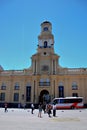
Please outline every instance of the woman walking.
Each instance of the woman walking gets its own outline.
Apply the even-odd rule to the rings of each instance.
[[[41,119],[42,115],[42,104],[40,103],[38,107],[39,112],[38,113],[38,117],[40,117]]]

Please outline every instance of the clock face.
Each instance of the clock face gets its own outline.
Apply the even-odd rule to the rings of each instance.
[[[48,27],[44,27],[44,31],[48,31]]]

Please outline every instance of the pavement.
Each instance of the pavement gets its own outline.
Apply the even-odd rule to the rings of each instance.
[[[52,113],[50,118],[49,116],[48,118],[48,113],[44,114],[44,112],[42,112],[42,118],[39,118],[38,115],[38,110],[36,109],[34,110],[34,114],[31,114],[31,110],[29,109],[8,109],[8,112],[4,112],[4,108],[0,108],[0,130],[87,130],[87,109],[82,109],[66,110],[57,110],[56,113],[56,117],[53,117]]]

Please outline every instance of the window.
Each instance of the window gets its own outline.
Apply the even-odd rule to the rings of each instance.
[[[6,90],[6,86],[5,83],[2,83],[1,90]]]
[[[78,93],[72,93],[73,98],[74,97],[78,97]]]
[[[19,86],[20,88],[19,84],[20,83],[15,83],[14,90],[19,90]]]
[[[58,104],[59,100],[57,99],[56,99],[53,101],[53,105],[54,103],[57,104]]]
[[[1,101],[5,101],[5,93],[1,93],[0,98]]]
[[[44,31],[48,31],[48,27],[44,27]]]
[[[14,93],[14,101],[19,101],[19,93]]]
[[[50,86],[50,80],[48,79],[40,79],[39,86]]]
[[[49,86],[50,80],[48,79],[46,79],[46,83],[48,87]]]
[[[44,41],[44,48],[47,48],[47,41]]]
[[[64,97],[64,86],[58,86],[59,96],[60,97]]]
[[[64,99],[60,99],[60,103],[64,103]]]
[[[6,90],[6,86],[1,86],[1,90]]]
[[[16,90],[19,90],[19,86],[14,86],[15,91]]]
[[[27,102],[31,101],[31,86],[26,86],[26,101],[29,101]]]
[[[43,65],[41,69],[43,71],[48,71],[49,70],[49,66],[47,65]]]
[[[42,79],[40,79],[39,86],[43,86],[43,84],[44,80]]]
[[[44,52],[44,55],[46,55],[46,52]]]
[[[78,86],[76,82],[73,82],[72,85],[72,90],[77,90],[78,88]]]

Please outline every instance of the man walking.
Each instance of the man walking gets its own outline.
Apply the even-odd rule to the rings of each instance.
[[[34,104],[32,102],[31,107],[31,112],[33,115],[34,108]]]
[[[53,104],[53,115],[55,118],[56,114],[56,106],[57,105]]]

